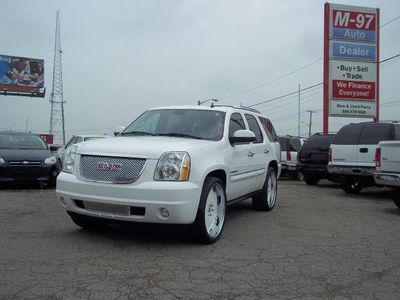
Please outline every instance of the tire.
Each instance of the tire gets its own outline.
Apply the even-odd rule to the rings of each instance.
[[[304,176],[304,181],[305,181],[307,185],[317,185],[321,178],[317,176],[310,173],[305,173]]]
[[[262,189],[261,191],[252,197],[252,201],[254,209],[261,211],[271,211],[275,206],[277,198],[277,181],[276,172],[273,167],[268,167],[267,175]]]
[[[393,194],[393,200],[396,205],[396,206],[400,208],[400,188],[396,187],[395,189],[394,187]]]
[[[224,184],[219,178],[211,177],[207,177],[204,183],[201,195],[198,209],[195,221],[193,224],[193,233],[199,243],[210,244],[216,242],[220,237],[222,233],[225,222],[226,206],[226,196]]]
[[[341,187],[346,193],[351,194],[357,194],[361,191],[362,187],[361,183],[355,179],[351,178],[353,177],[343,176],[340,181]]]
[[[69,213],[70,216],[73,222],[78,226],[84,229],[91,230],[97,230],[104,229],[107,227],[107,223],[100,220],[95,220],[95,218],[77,214],[73,213]]]
[[[304,177],[303,173],[296,171],[293,175],[293,177],[291,177],[295,180],[299,181],[303,180]]]

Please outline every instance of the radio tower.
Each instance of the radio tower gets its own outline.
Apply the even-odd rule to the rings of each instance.
[[[56,16],[55,44],[54,52],[53,75],[52,89],[50,97],[51,108],[50,121],[50,128],[49,133],[54,135],[54,144],[59,143],[65,144],[64,112],[64,106],[63,91],[62,68],[62,53],[61,46],[60,23],[60,11],[57,11]]]

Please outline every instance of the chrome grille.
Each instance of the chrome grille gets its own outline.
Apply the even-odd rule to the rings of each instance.
[[[100,156],[82,155],[80,161],[80,173],[81,177],[88,180],[115,183],[132,183],[138,179],[145,165],[146,159],[138,158],[112,157]]]
[[[82,201],[83,203],[84,208],[89,211],[106,213],[116,215],[129,216],[130,214],[130,207],[125,205],[113,204],[96,202],[88,201]]]

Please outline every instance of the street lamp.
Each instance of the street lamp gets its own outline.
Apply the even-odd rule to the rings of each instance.
[[[216,102],[218,102],[218,99],[213,98],[211,99],[204,100],[202,101],[198,100],[198,106],[199,106],[209,101]]]

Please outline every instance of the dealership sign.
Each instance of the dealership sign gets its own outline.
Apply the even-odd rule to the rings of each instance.
[[[379,9],[325,3],[324,66],[324,131],[328,132],[328,116],[358,117],[378,119],[379,97]]]

